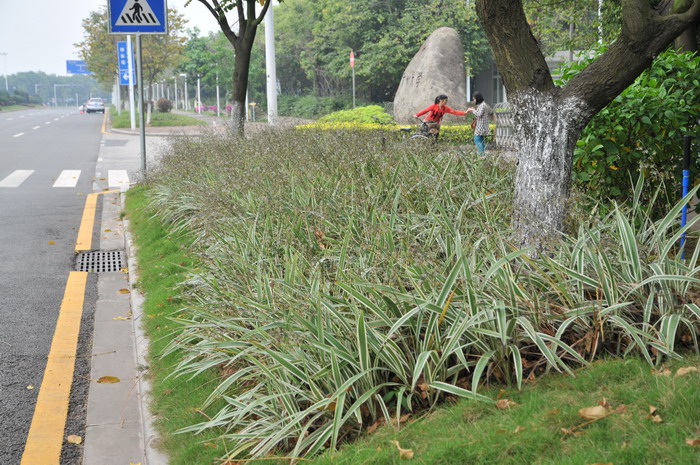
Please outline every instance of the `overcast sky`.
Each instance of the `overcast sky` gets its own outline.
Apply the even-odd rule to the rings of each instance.
[[[43,71],[48,74],[66,75],[66,60],[80,60],[77,49],[72,45],[83,40],[82,20],[88,17],[91,11],[96,11],[107,5],[107,0],[0,0],[0,74],[13,74],[26,71]],[[185,8],[185,0],[167,0],[167,7],[177,9],[188,21],[187,28],[199,27],[203,34],[217,30],[217,25],[214,19],[204,6],[195,1]]]

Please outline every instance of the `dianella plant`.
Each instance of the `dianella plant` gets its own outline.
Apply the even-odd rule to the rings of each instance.
[[[184,353],[176,375],[192,377],[206,370],[217,370],[221,380],[203,407],[211,418],[184,430],[192,433],[214,428],[228,441],[228,458],[277,454],[300,458],[330,448],[382,422],[399,427],[406,414],[425,411],[450,397],[463,397],[478,402],[494,402],[483,391],[484,384],[501,383],[516,387],[546,371],[570,373],[600,356],[634,354],[655,366],[687,349],[696,350],[700,313],[696,297],[699,249],[690,235],[683,260],[677,239],[693,225],[678,227],[679,212],[695,191],[672,207],[662,220],[651,220],[646,202],[640,202],[645,182],[639,179],[628,204],[618,206],[604,218],[578,218],[555,252],[533,257],[509,243],[513,167],[502,161],[368,134],[295,132],[273,133],[255,141],[216,136],[176,140],[150,183],[157,218],[197,236],[193,250],[200,258],[201,266],[182,287],[188,305],[175,317],[183,326],[167,350]]]

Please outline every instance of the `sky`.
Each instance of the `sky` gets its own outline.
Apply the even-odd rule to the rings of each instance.
[[[66,60],[79,60],[78,50],[72,45],[85,39],[81,21],[88,17],[90,12],[99,10],[107,5],[107,0],[0,0],[0,75],[29,71],[42,71],[48,74],[67,75]],[[187,0],[167,0],[167,8],[174,8],[188,20],[187,28],[198,27],[203,34],[217,30],[218,26],[206,8],[195,0],[189,6],[183,7]]]

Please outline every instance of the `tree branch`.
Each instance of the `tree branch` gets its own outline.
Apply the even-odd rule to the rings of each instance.
[[[272,0],[266,0],[261,11],[260,15],[256,18],[254,22],[254,26],[255,26],[259,25],[262,20],[265,16],[269,7],[270,7],[271,3]]]
[[[492,50],[499,65],[499,71],[509,92],[514,94],[532,88],[543,91],[552,90],[554,86],[548,66],[536,40],[532,34],[523,9],[522,0],[476,0],[476,7],[478,14]]]
[[[206,7],[215,18],[225,36],[227,37],[232,44],[238,39],[237,35],[233,32],[228,23],[225,13],[218,0],[212,0],[213,5],[209,4],[208,0],[197,0]]]

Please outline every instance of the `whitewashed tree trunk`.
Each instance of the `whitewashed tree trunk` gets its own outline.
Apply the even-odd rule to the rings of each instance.
[[[515,232],[514,242],[520,247],[530,246],[534,248],[534,253],[550,247],[562,230],[566,213],[566,207],[570,192],[572,157],[576,142],[582,129],[589,118],[585,103],[574,99],[562,102],[556,98],[554,93],[546,94],[532,90],[512,97],[516,108],[515,117],[516,129],[519,145],[518,163],[516,173],[512,224]]]

